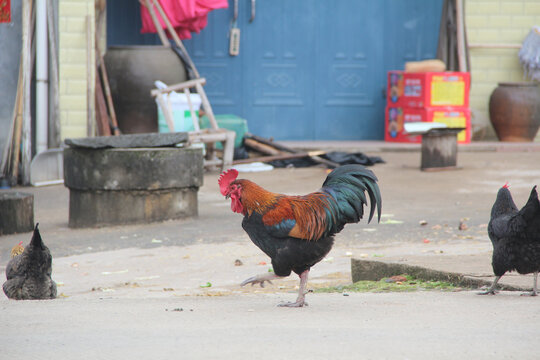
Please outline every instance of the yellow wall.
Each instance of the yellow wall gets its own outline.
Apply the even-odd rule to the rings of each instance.
[[[91,100],[94,98],[95,61],[94,48],[94,0],[59,0],[59,76],[60,80],[59,97],[61,132],[62,139],[76,137],[87,137],[87,104],[88,78],[90,78]],[[87,73],[87,21],[91,23],[90,34],[91,53],[89,57],[90,61],[90,77]],[[90,111],[93,111],[93,102]]]
[[[521,44],[533,25],[540,25],[540,0],[465,0],[466,25],[469,45],[478,44]],[[499,82],[507,82],[524,81],[523,72],[518,59],[518,49],[492,49],[470,48],[471,68],[471,81],[470,106],[473,113],[473,130],[480,139],[484,134],[484,139],[495,139],[495,134],[489,122],[488,104],[490,95]],[[536,140],[540,140],[540,135]]]

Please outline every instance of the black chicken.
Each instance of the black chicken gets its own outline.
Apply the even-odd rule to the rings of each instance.
[[[479,294],[481,295],[490,294],[494,295],[497,282],[508,271],[516,271],[521,274],[534,273],[534,280],[532,292],[523,295],[537,296],[537,279],[540,268],[540,204],[535,186],[533,187],[528,200],[524,207],[520,210],[516,207],[507,185],[505,185],[498,192],[496,200],[491,211],[491,217],[488,227],[488,233],[493,245],[492,265],[495,276],[494,282],[488,290]]]
[[[43,242],[38,229],[38,224],[36,224],[30,244],[26,247],[22,253],[11,259],[6,268],[7,281],[3,285],[3,290],[8,298],[18,300],[41,299],[52,299],[56,297],[57,291],[56,283],[51,279],[52,267],[52,257],[49,250]]]

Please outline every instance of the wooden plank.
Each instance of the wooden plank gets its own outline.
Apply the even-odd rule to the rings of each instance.
[[[196,78],[201,78],[192,60],[182,42],[178,36],[171,23],[158,0],[153,0],[154,3],[161,17],[164,21],[166,25],[167,29],[175,42],[175,43],[181,50],[184,54],[188,62],[188,64],[191,68]]]
[[[327,152],[321,151],[314,151],[312,152],[290,153],[288,154],[276,155],[244,159],[238,160],[234,160],[232,164],[243,164],[255,162],[267,162],[277,160],[285,160],[306,157],[310,157],[322,155]]]
[[[151,95],[156,97],[158,93],[165,94],[174,91],[182,90],[186,88],[191,88],[196,87],[197,84],[203,85],[207,82],[205,78],[200,78],[196,79],[190,80],[170,86],[169,86],[163,89],[152,89],[151,91]]]
[[[22,161],[21,172],[23,185],[30,185],[30,171],[32,146],[31,141],[31,90],[32,66],[31,62],[32,54],[32,38],[33,6],[33,1],[22,1],[22,56],[23,79],[22,106]]]
[[[109,117],[107,112],[107,108],[103,91],[99,77],[99,74],[96,73],[95,98],[96,106],[95,104],[96,112],[96,118],[98,133],[98,135],[103,136],[111,136],[111,131],[109,123]]]
[[[202,105],[206,115],[209,118],[211,126],[214,130],[219,128],[214,115],[212,108],[201,83],[196,83],[195,88],[197,89],[197,93],[201,96]]]
[[[196,131],[200,131],[199,121],[192,103],[190,96],[191,94],[188,88],[184,88],[184,91],[190,112],[191,117],[195,132]]]
[[[244,138],[247,138],[255,140],[260,143],[270,146],[282,151],[289,152],[293,153],[298,152],[297,150],[287,147],[281,144],[275,142],[269,139],[264,138],[250,133],[245,133]]]
[[[120,135],[121,133],[119,128],[111,92],[110,87],[110,83],[108,77],[108,75],[102,53],[96,39],[96,50],[99,68],[100,70],[103,83],[103,88],[112,125],[113,133],[115,135]],[[96,34],[96,38],[100,35]]]
[[[145,6],[146,6],[147,10],[148,10],[158,34],[163,46],[170,47],[170,43],[158,19],[153,6],[150,2],[150,0],[144,0],[144,4],[141,0],[139,2]]]
[[[245,138],[244,141],[244,145],[252,149],[264,154],[271,155],[282,155],[286,152],[281,151],[277,149],[272,146],[258,142],[257,140],[250,138]]]
[[[91,137],[95,136],[95,125],[94,106],[95,100],[92,96],[92,84],[95,84],[95,80],[92,75],[92,70],[95,66],[95,62],[92,57],[92,47],[95,42],[95,39],[92,39],[92,23],[93,19],[90,15],[86,15],[86,57],[87,55],[86,64],[86,77],[87,85],[86,83],[87,101],[87,136]]]
[[[168,126],[170,132],[175,132],[174,122],[174,118],[172,112],[170,108],[163,97],[161,93],[158,93],[156,97],[157,100],[160,107],[161,108]]]
[[[52,106],[49,107],[49,148],[56,148],[61,145],[60,128],[61,129],[59,107],[59,90],[58,57],[58,48],[56,40],[55,23],[53,14],[54,8],[51,0],[47,0],[47,21],[49,45],[49,55],[51,60],[50,71],[51,78],[49,80],[51,83],[52,90],[50,96],[52,99]]]
[[[273,147],[280,150],[292,153],[298,153],[298,151],[287,147],[281,144],[276,143],[267,139],[248,133],[246,133],[244,137],[248,140],[250,138],[262,143]],[[317,155],[308,155],[316,162],[321,163],[326,165],[332,168],[335,168],[340,166],[339,164],[323,158]]]

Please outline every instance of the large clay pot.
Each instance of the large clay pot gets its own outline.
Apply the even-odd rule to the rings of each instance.
[[[490,120],[500,141],[517,142],[530,142],[534,140],[540,126],[540,89],[537,84],[531,83],[499,83],[497,88],[493,92],[490,97],[489,108]]]
[[[185,68],[182,62],[171,48],[160,46],[116,46],[108,48],[104,59],[107,67],[113,100],[120,130],[125,134],[155,132],[158,130],[157,115],[157,107],[154,99],[149,92],[154,88],[154,81],[160,80],[170,85],[188,80],[187,79]]]

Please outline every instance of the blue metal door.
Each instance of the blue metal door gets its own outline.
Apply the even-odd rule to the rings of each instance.
[[[230,0],[228,9],[210,12],[207,27],[185,43],[201,75],[207,78],[206,90],[216,114],[232,113],[247,119],[250,131],[258,135],[284,140],[331,140],[382,139],[384,132],[384,89],[387,70],[403,69],[404,62],[435,57],[442,4],[442,0],[256,0],[256,18],[250,23],[251,0],[239,0],[239,15],[237,25],[241,29],[240,52],[238,56],[230,56],[228,32],[232,24],[234,0]]]

